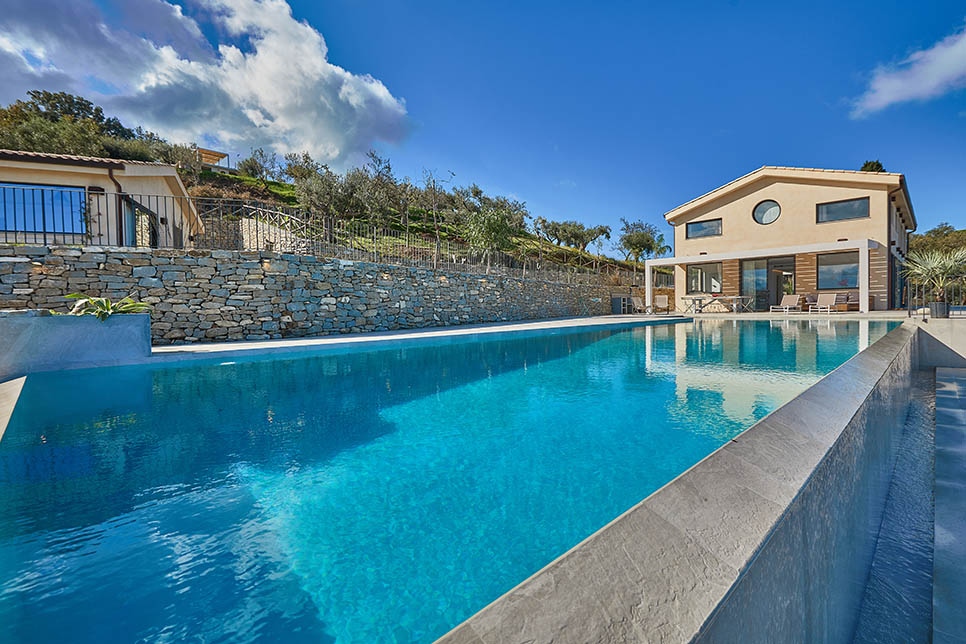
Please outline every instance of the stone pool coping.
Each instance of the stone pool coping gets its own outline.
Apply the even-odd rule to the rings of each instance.
[[[412,340],[446,339],[488,334],[558,330],[618,328],[667,323],[691,322],[693,318],[689,317],[668,315],[607,315],[602,316],[556,318],[543,320],[476,324],[376,332],[270,340],[157,346],[152,348],[151,358],[145,362],[180,361],[225,358],[237,359],[252,356],[306,352]]]
[[[788,558],[807,558],[803,553],[785,549],[791,543],[804,550],[807,512],[821,511],[841,491],[832,484],[849,480],[847,459],[848,445],[882,454],[894,440],[895,430],[873,436],[863,426],[898,414],[903,378],[909,387],[909,370],[917,367],[917,326],[906,322],[788,402],[442,637],[439,642],[453,644],[620,642],[625,641],[674,642],[729,640],[754,633],[750,641],[790,641],[810,631],[818,641],[830,641],[835,610],[826,598],[815,617],[797,583],[816,584],[810,591],[822,595],[821,580],[842,579],[826,570],[812,583],[801,570],[790,573],[796,581],[781,579],[782,566],[803,567],[821,559],[822,551],[804,563],[787,564]],[[813,548],[843,543],[835,527],[829,527]]]

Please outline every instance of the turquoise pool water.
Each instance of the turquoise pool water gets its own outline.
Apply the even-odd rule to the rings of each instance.
[[[707,320],[675,325],[475,336],[436,342],[410,341],[291,359],[74,371],[30,377],[0,447],[0,641],[49,642],[157,641],[426,642],[438,637],[883,335],[893,324],[877,322]]]

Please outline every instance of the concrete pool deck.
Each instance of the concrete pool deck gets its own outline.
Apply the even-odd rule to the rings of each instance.
[[[905,311],[882,311],[867,313],[800,314],[752,313],[705,313],[694,315],[647,315],[633,314],[558,318],[528,321],[501,322],[412,329],[266,340],[187,344],[156,346],[152,348],[151,362],[231,356],[266,354],[399,340],[443,338],[480,334],[608,326],[630,326],[643,323],[674,323],[706,319],[763,320],[778,321],[903,321],[909,319]]]
[[[884,321],[902,321],[915,318],[910,318],[905,310],[891,310],[889,311],[874,311],[866,313],[854,312],[813,313],[803,312],[776,313],[770,312],[744,312],[740,313],[708,312],[693,314],[693,319],[734,319],[757,320],[820,320],[843,321],[861,320]]]

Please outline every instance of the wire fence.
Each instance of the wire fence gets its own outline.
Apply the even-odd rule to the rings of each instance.
[[[590,260],[591,266],[570,266],[552,262],[531,250],[512,253],[476,248],[458,240],[380,226],[253,200],[101,192],[92,188],[28,187],[0,183],[0,239],[5,244],[80,245],[149,248],[263,251],[325,257],[560,282],[629,286],[644,286],[645,270],[630,271],[599,261]],[[673,277],[670,273],[654,272],[655,288],[673,288]]]
[[[966,317],[966,276],[962,276],[956,279],[952,280],[941,289],[937,289],[930,285],[917,281],[907,280],[905,286],[907,302],[907,317],[920,317],[924,319],[928,317]]]

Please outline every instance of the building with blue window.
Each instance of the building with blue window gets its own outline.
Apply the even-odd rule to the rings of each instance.
[[[174,166],[168,164],[8,150],[0,150],[0,243],[51,245],[57,244],[189,248],[196,237],[203,233],[204,227]]]

